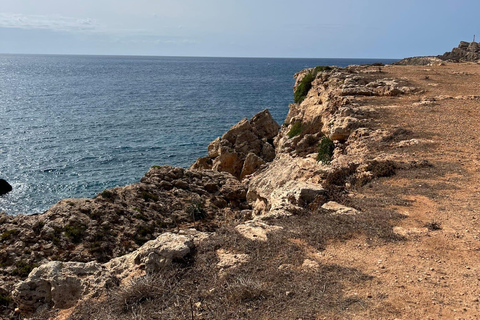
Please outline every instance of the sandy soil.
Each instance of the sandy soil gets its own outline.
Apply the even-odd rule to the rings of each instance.
[[[405,240],[384,245],[374,245],[366,238],[361,236],[345,242],[332,243],[315,257],[323,263],[333,263],[354,268],[373,277],[370,281],[358,285],[346,284],[345,296],[351,296],[354,301],[340,318],[348,317],[354,319],[480,319],[480,182],[480,137],[480,64],[448,64],[444,66],[388,66],[383,69],[386,77],[407,79],[410,83],[425,90],[422,94],[399,97],[363,98],[364,105],[373,105],[378,111],[377,127],[397,126],[412,131],[412,138],[419,140],[419,144],[401,148],[389,152],[412,156],[419,160],[427,159],[433,166],[411,170],[400,171],[394,176],[377,180],[354,192],[352,203],[368,211],[372,203],[384,203],[391,209],[405,216],[394,230],[405,236]],[[339,315],[329,314],[321,318],[332,319]]]

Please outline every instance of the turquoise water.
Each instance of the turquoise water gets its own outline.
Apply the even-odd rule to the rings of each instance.
[[[99,56],[98,56],[0,55],[0,117],[1,121],[0,152],[0,177],[10,182],[15,190],[0,199],[0,210],[12,214],[42,212],[61,199],[71,197],[91,197],[105,189],[138,181],[151,166],[165,164],[187,167],[199,157],[206,155],[207,145],[241,119],[268,108],[278,123],[282,123],[292,101],[293,74],[304,68],[320,65],[339,65],[371,63],[378,61],[389,63],[394,60],[216,58]]]

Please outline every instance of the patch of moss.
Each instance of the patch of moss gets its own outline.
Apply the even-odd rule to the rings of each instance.
[[[320,142],[317,156],[317,160],[318,162],[322,162],[324,164],[330,164],[330,163],[332,159],[335,146],[332,140],[327,137],[323,137]]]
[[[303,130],[303,125],[301,121],[298,121],[294,123],[291,128],[287,134],[287,135],[290,139],[300,134]]]

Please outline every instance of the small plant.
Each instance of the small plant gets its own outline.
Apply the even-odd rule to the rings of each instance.
[[[319,147],[317,158],[317,162],[321,162],[324,164],[330,164],[330,163],[332,159],[335,146],[332,140],[327,137],[323,137],[320,142]]]
[[[106,190],[105,190],[99,194],[102,198],[109,200],[114,200],[115,196],[115,195],[112,191]]]
[[[9,295],[0,295],[0,306],[8,306],[12,301],[12,297]]]
[[[442,229],[440,223],[435,221],[431,221],[433,222],[430,222],[424,225],[429,231],[437,231]]]
[[[13,230],[8,230],[2,233],[0,237],[2,241],[3,240],[7,240],[11,238],[13,235],[13,237],[19,234],[19,230],[15,229],[11,229]]]
[[[162,167],[158,165],[154,165],[150,168],[153,169],[159,169]]]
[[[290,139],[300,134],[303,130],[303,125],[301,121],[296,121],[292,126],[287,135]]]
[[[325,66],[320,66],[316,67],[308,73],[304,77],[300,82],[294,94],[294,102],[297,103],[301,103],[305,98],[312,86],[312,82],[316,77],[318,73],[324,71],[331,70],[331,67]]]
[[[207,216],[207,212],[205,211],[203,203],[199,201],[194,201],[187,207],[186,211],[192,218],[195,221],[201,220]]]
[[[80,243],[83,238],[85,234],[86,226],[78,222],[73,223],[75,224],[69,224],[65,226],[64,231],[66,237],[70,239],[73,243]]]

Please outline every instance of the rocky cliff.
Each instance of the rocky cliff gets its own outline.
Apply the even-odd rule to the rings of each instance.
[[[429,232],[427,228],[412,228],[395,226],[406,217],[395,209],[410,204],[385,187],[379,191],[376,183],[400,174],[399,183],[409,185],[404,180],[412,171],[415,176],[432,169],[431,162],[419,156],[419,151],[433,142],[410,130],[408,122],[395,112],[403,105],[427,112],[440,101],[456,101],[456,97],[429,94],[439,85],[433,80],[442,70],[429,71],[427,76],[405,66],[373,66],[323,67],[303,70],[295,75],[294,93],[297,102],[289,106],[289,112],[282,126],[277,125],[266,109],[250,119],[244,119],[208,146],[208,156],[198,159],[189,170],[165,166],[151,168],[138,184],[106,190],[93,199],[64,199],[43,214],[34,216],[2,216],[0,225],[1,263],[2,267],[0,301],[6,317],[25,317],[75,319],[166,319],[290,319],[340,316],[348,319],[353,305],[370,306],[363,299],[349,291],[373,286],[374,276],[353,261],[337,260],[326,248],[336,243],[356,243],[346,256],[371,248],[384,248],[410,237]],[[383,306],[389,297],[374,295]],[[373,315],[390,318],[387,311]],[[458,101],[469,101],[469,96],[461,96]],[[368,190],[375,190],[375,197]]]

